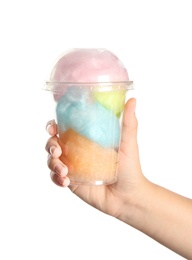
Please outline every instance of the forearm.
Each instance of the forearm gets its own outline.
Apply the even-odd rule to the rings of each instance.
[[[128,212],[123,212],[119,217],[121,220],[139,230],[175,252],[187,258],[188,259],[192,259],[192,200],[179,195],[161,187],[154,184],[150,182],[146,181],[145,187],[141,193],[138,193],[138,196],[131,201],[131,210]],[[130,200],[128,204],[129,209],[130,207]]]

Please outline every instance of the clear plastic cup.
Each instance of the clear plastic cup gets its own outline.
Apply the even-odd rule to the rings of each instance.
[[[129,90],[133,89],[133,81],[123,81],[121,82],[95,82],[91,83],[67,82],[46,82],[46,89],[52,92],[55,105],[56,120],[58,128],[59,143],[62,149],[62,154],[60,158],[64,164],[68,167],[68,176],[70,179],[70,185],[107,185],[116,182],[119,158],[119,149],[121,136],[122,118],[127,94]]]
[[[129,81],[127,70],[117,56],[108,50],[102,49],[71,49],[60,56],[53,68],[49,80],[46,85],[46,90],[51,91],[55,102],[56,121],[58,126],[58,130],[59,142],[62,149],[62,154],[60,158],[68,168],[68,175],[71,185],[105,185],[113,183],[117,180],[118,159],[122,122],[122,117],[127,94],[130,89],[133,89],[133,82]]]

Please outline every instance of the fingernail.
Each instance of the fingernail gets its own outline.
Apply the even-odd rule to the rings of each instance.
[[[55,172],[61,176],[61,177],[65,177],[67,173],[67,168],[64,166],[59,164],[55,166]]]
[[[70,182],[69,178],[65,178],[67,179],[64,179],[63,186],[65,187],[69,186]]]
[[[60,186],[64,187],[64,181],[66,181],[62,178],[58,178],[58,180],[57,181]]]
[[[56,147],[55,146],[51,146],[49,150],[51,155],[53,155],[56,149]]]
[[[55,122],[55,120],[50,120],[46,125],[46,130],[48,133],[50,128]]]
[[[70,182],[69,178],[65,178],[63,179],[59,179],[58,182],[62,187],[66,187],[69,186]]]

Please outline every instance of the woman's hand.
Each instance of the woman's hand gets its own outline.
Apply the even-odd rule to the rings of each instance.
[[[66,187],[68,186],[75,194],[88,203],[98,209],[110,215],[117,217],[121,213],[120,209],[125,202],[126,197],[126,202],[134,197],[138,191],[140,192],[141,183],[146,181],[142,173],[139,158],[139,154],[137,140],[137,129],[138,123],[135,114],[136,100],[133,98],[126,103],[124,114],[122,130],[119,159],[118,178],[117,182],[113,184],[104,186],[70,186],[70,181],[67,176],[68,170],[67,166],[63,164],[59,158],[62,152],[57,135],[57,127],[54,121],[47,122],[47,130],[52,137],[47,140],[46,149],[49,154],[48,159],[48,166],[51,170],[51,178],[54,183],[60,186]]]
[[[111,185],[99,186],[70,186],[70,181],[67,175],[68,171],[67,167],[63,164],[59,158],[62,152],[58,142],[57,131],[57,125],[53,122],[48,123],[48,131],[52,137],[47,141],[46,148],[49,154],[48,161],[48,165],[51,170],[51,177],[54,183],[64,187],[68,186],[74,193],[89,204],[105,213],[115,217],[139,230],[175,252],[181,255],[187,259],[192,259],[192,244],[191,240],[192,232],[192,200],[170,191],[147,180],[142,173],[140,164],[137,140],[137,120],[135,114],[135,108],[136,100],[133,98],[126,103],[124,114],[119,158],[118,177],[117,182]]]

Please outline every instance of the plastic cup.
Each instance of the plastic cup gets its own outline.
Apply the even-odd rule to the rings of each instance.
[[[127,99],[127,94],[129,90],[133,89],[133,81],[125,81],[123,82],[110,82],[106,83],[98,82],[93,83],[65,82],[46,82],[46,89],[52,92],[55,105],[55,113],[58,130],[59,143],[62,149],[61,161],[68,167],[68,176],[70,179],[70,185],[107,185],[117,182],[117,174],[119,158],[119,149],[121,137],[122,119],[125,103]]]

